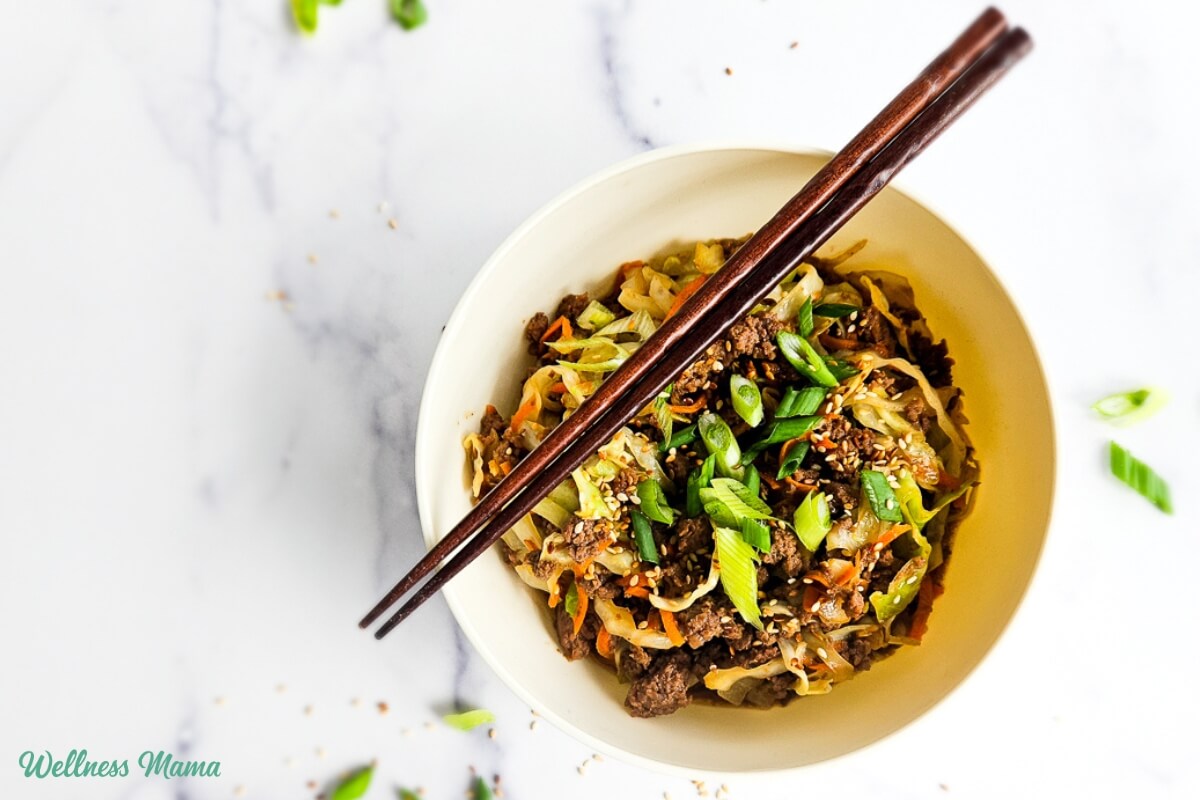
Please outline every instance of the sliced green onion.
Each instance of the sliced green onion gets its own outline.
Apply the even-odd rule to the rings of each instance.
[[[1151,416],[1163,407],[1169,399],[1165,391],[1149,388],[1144,388],[1128,392],[1112,394],[1103,398],[1092,405],[1092,409],[1105,419],[1118,424],[1128,424]]]
[[[578,590],[576,585],[573,581],[568,588],[564,598],[564,607],[567,614],[572,618],[576,615],[578,608]]]
[[[686,491],[686,513],[689,518],[698,517],[704,510],[703,504],[700,498],[700,490],[708,488],[715,471],[715,456],[709,455],[701,466],[690,473],[688,477]]]
[[[831,522],[827,496],[822,492],[810,492],[794,513],[793,520],[796,532],[805,548],[811,552],[815,552],[821,544],[831,528]]]
[[[822,386],[833,387],[839,383],[823,359],[806,339],[789,331],[782,331],[777,334],[776,340],[780,350],[786,359],[795,369],[814,383]]]
[[[803,460],[809,451],[810,447],[809,442],[805,441],[797,444],[787,451],[786,457],[781,463],[775,479],[782,480],[797,471],[800,467]]]
[[[814,315],[830,318],[842,318],[860,310],[857,306],[847,304],[833,303],[820,303],[813,310]]]
[[[427,22],[428,13],[421,0],[390,0],[392,15],[404,30],[412,30]]]
[[[472,800],[493,800],[493,794],[486,782],[481,776],[477,776],[472,786]]]
[[[715,499],[711,499],[704,503],[704,512],[712,521],[715,526],[719,527],[740,528],[740,518],[729,509],[726,505]],[[711,492],[711,490],[705,490],[705,492]]]
[[[739,517],[748,517],[756,519],[766,519],[772,517],[772,510],[757,494],[744,484],[736,480],[728,478],[713,478],[711,489],[705,491],[712,492],[715,499],[723,503]],[[700,497],[706,497],[703,490]]]
[[[875,516],[882,520],[893,522],[902,522],[903,518],[900,508],[900,504],[892,488],[884,474],[873,470],[864,470],[861,475],[862,486]]]
[[[763,629],[757,598],[758,589],[755,551],[742,537],[740,532],[726,527],[718,527],[714,529],[715,553],[720,569],[720,582],[725,593],[746,622],[759,630]]]
[[[491,712],[480,708],[459,713],[444,715],[443,720],[447,725],[462,731],[469,731],[480,725],[495,721],[495,715]]]
[[[709,453],[716,456],[716,469],[719,474],[727,477],[740,478],[743,473],[740,462],[742,455],[739,445],[727,423],[720,417],[710,412],[705,412],[698,420],[698,431]]]
[[[668,525],[674,524],[676,511],[669,506],[659,483],[653,478],[648,478],[639,482],[636,487],[636,493],[640,501],[640,510],[651,520]]]
[[[1173,513],[1169,487],[1165,480],[1150,467],[1115,442],[1109,441],[1110,467],[1113,475],[1139,493],[1162,511],[1169,514]]]
[[[754,548],[761,552],[769,552],[771,548],[771,537],[769,527],[753,518],[743,517],[740,524],[740,529],[743,539]]]
[[[751,463],[766,447],[792,439],[800,437],[811,430],[824,418],[814,415],[810,416],[794,417],[776,421],[764,428],[761,437],[749,446],[742,458],[743,465]]]
[[[845,361],[826,356],[824,359],[826,365],[835,380],[839,383],[859,373],[859,370]]]
[[[659,564],[659,557],[656,544],[654,540],[650,523],[646,515],[637,509],[630,509],[631,526],[634,534],[634,540],[638,550],[640,558],[644,561],[655,564]]]
[[[761,478],[757,469],[752,464],[745,467],[745,474],[743,480],[744,484],[750,492],[756,496],[760,495]]]
[[[660,452],[667,452],[673,448],[677,448],[694,441],[697,435],[697,424],[693,423],[673,433],[670,438],[664,440],[659,446]]]
[[[827,391],[821,387],[809,386],[801,389],[793,387],[788,387],[780,401],[775,413],[775,418],[780,419],[798,416],[812,415],[816,412],[827,395]]]
[[[609,309],[597,301],[592,300],[576,318],[577,325],[586,330],[598,330],[612,322],[615,318],[615,314]]]
[[[332,794],[332,800],[357,800],[365,795],[370,785],[373,775],[374,765],[369,765],[356,771],[343,780],[334,790]]]
[[[735,374],[730,378],[730,389],[732,405],[737,414],[751,427],[755,427],[761,423],[764,417],[764,412],[761,394],[758,387],[754,381],[743,376]]]
[[[812,335],[814,329],[813,310],[813,303],[811,297],[807,297],[804,301],[797,315],[797,328],[801,337],[807,337]]]
[[[318,20],[318,0],[291,0],[291,7],[296,24],[301,31],[307,35],[316,32]]]
[[[398,800],[421,800],[420,796],[414,791],[404,788],[398,788]]]

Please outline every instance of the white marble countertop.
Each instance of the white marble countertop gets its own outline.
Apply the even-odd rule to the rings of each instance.
[[[411,464],[419,392],[444,319],[487,254],[530,212],[590,172],[650,147],[706,139],[737,139],[836,148],[979,9],[960,2],[431,1],[429,25],[408,35],[387,21],[384,0],[324,8],[317,37],[296,36],[282,0],[170,2],[41,0],[8,4],[0,31],[0,369],[0,530],[6,555],[0,562],[0,785],[4,798],[310,798],[307,785],[374,758],[380,767],[369,798],[393,797],[393,786],[424,786],[427,798],[462,797],[470,768],[501,774],[506,798],[696,797],[693,785],[608,761],[576,770],[592,754],[544,723],[531,731],[531,715],[469,649],[440,599],[382,645],[356,629],[355,620],[419,553]],[[946,212],[1007,281],[1039,341],[1057,406],[1061,468],[1055,523],[1034,585],[1008,634],[969,682],[914,726],[863,753],[789,777],[730,778],[730,797],[1195,797],[1196,592],[1191,579],[1199,481],[1185,459],[1200,435],[1194,301],[1200,293],[1200,167],[1193,157],[1200,53],[1171,3],[1009,1],[1004,8],[1035,35],[1037,52],[905,174],[899,184]],[[1106,476],[1101,448],[1113,431],[1090,417],[1086,405],[1104,392],[1150,382],[1170,388],[1175,400],[1158,418],[1115,435],[1171,478],[1178,512],[1165,518]],[[88,749],[91,759],[131,758],[148,749],[222,762],[220,779],[24,779],[16,761],[23,751]],[[497,736],[425,727],[456,701],[495,710]]]

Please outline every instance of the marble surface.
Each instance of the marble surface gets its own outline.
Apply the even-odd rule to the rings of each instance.
[[[501,775],[505,798],[692,798],[693,785],[605,760],[577,769],[592,753],[532,716],[469,649],[440,600],[381,645],[355,628],[355,620],[419,553],[411,463],[419,392],[443,322],[486,255],[529,213],[589,173],[650,147],[715,138],[836,148],[979,9],[947,0],[899,3],[682,0],[645,2],[431,0],[428,27],[406,35],[388,21],[383,0],[324,9],[316,38],[296,35],[282,0],[149,2],[42,0],[7,4],[0,32],[0,369],[0,530],[6,555],[0,562],[0,785],[6,798],[305,798],[343,769],[377,758],[379,777],[368,798],[392,797],[393,786],[424,786],[426,798],[461,797],[471,768]],[[1195,590],[1190,579],[1199,483],[1186,458],[1200,431],[1200,385],[1194,372],[1200,164],[1188,156],[1200,114],[1193,86],[1200,56],[1171,3],[1009,1],[1005,9],[1037,38],[1037,52],[905,174],[899,184],[938,207],[983,251],[1018,300],[1040,345],[1057,406],[1061,466],[1056,517],[1038,575],[1011,629],[971,680],[916,725],[867,751],[796,775],[729,778],[729,797],[1195,796]],[[1150,382],[1169,388],[1175,400],[1159,417],[1115,434],[1172,480],[1178,513],[1165,518],[1104,474],[1103,443],[1114,434],[1086,411],[1100,393]],[[21,752],[74,748],[104,760],[160,749],[222,763],[219,779],[24,779],[16,762]],[[495,710],[497,735],[459,733],[431,723],[456,702]]]

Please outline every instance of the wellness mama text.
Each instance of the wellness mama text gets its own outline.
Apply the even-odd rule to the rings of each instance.
[[[126,777],[130,775],[129,760],[115,760],[89,761],[87,749],[73,750],[62,760],[55,760],[49,749],[38,755],[31,751],[24,751],[17,760],[26,778],[43,778]],[[189,777],[220,777],[220,761],[178,760],[173,754],[163,751],[145,750],[136,760],[139,769],[146,777],[159,776],[165,779]]]

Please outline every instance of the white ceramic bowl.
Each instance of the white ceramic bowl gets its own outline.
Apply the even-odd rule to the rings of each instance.
[[[544,608],[497,556],[484,556],[469,567],[444,593],[465,634],[501,678],[537,712],[596,750],[648,767],[694,775],[698,772],[736,773],[796,768],[851,752],[902,728],[946,696],[978,664],[1008,624],[1030,580],[1048,527],[1054,471],[1052,416],[1036,351],[1014,305],[983,261],[951,228],[902,192],[887,189],[830,242],[831,249],[866,236],[871,242],[854,263],[877,263],[908,277],[936,335],[947,337],[984,477],[976,508],[960,529],[942,597],[937,601],[923,645],[899,652],[826,696],[805,698],[769,711],[694,704],[673,715],[649,720],[630,718],[622,706],[625,688],[597,662],[567,662],[559,652]],[[543,208],[516,231],[483,266],[448,322],[430,370],[420,412],[416,450],[418,502],[427,545],[442,536],[469,508],[468,476],[461,439],[475,428],[488,402],[511,414],[530,358],[526,353],[521,326],[536,310],[550,311],[564,293],[607,286],[617,264],[654,254],[673,242],[742,235],[756,229],[821,166],[828,156],[756,148],[670,148],[632,159],[591,178]]]

